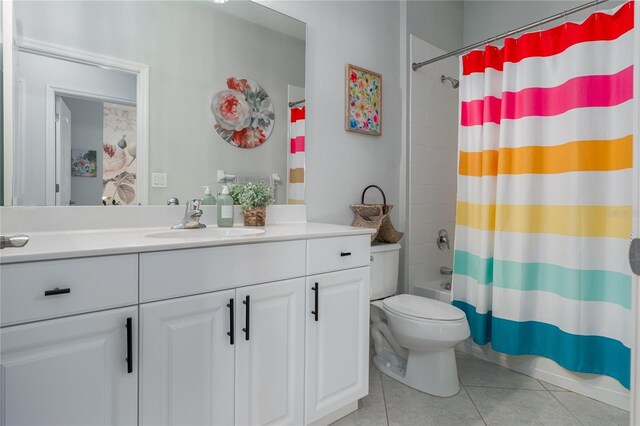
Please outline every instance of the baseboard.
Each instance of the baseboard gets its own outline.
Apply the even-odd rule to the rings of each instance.
[[[469,340],[456,346],[456,349],[478,358],[485,360],[557,386],[619,408],[626,411],[630,411],[630,398],[629,391],[619,384],[616,380],[606,376],[572,372],[561,367],[552,360],[537,356],[511,356],[491,350],[490,345],[482,346],[477,345]]]
[[[325,426],[329,425],[338,420],[357,410],[358,408],[358,400],[357,400],[321,418],[310,424],[310,426]]]

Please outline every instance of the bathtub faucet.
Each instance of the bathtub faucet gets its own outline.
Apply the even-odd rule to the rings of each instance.
[[[451,276],[453,273],[453,269],[451,268],[442,266],[441,268],[440,266],[440,273],[443,275],[447,275]]]

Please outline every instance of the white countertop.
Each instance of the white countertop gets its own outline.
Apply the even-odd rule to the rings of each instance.
[[[266,232],[261,234],[226,238],[193,237],[197,230],[191,232],[189,238],[159,238],[149,237],[150,234],[170,231],[169,227],[135,228],[105,229],[56,232],[36,232],[28,233],[30,240],[26,246],[19,248],[7,248],[0,251],[0,264],[94,256],[108,255],[219,246],[323,238],[342,236],[371,234],[374,230],[349,226],[315,223],[270,224],[263,228]]]

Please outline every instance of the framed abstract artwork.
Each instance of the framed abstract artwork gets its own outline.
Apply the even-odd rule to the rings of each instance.
[[[346,68],[346,95],[345,130],[376,136],[380,136],[382,132],[382,75],[363,68],[348,64]]]

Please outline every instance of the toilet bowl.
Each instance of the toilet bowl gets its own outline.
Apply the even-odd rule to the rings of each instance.
[[[417,390],[441,397],[453,396],[459,392],[459,383],[454,348],[459,343],[469,337],[470,331],[466,317],[463,311],[449,304],[419,296],[406,294],[394,295],[397,283],[397,248],[372,246],[371,281],[372,298],[383,296],[371,302],[371,332],[375,353],[373,360],[377,368],[383,373]],[[390,267],[395,264],[395,273],[379,268]],[[388,281],[396,276],[393,287]],[[394,292],[389,294],[392,287]]]

